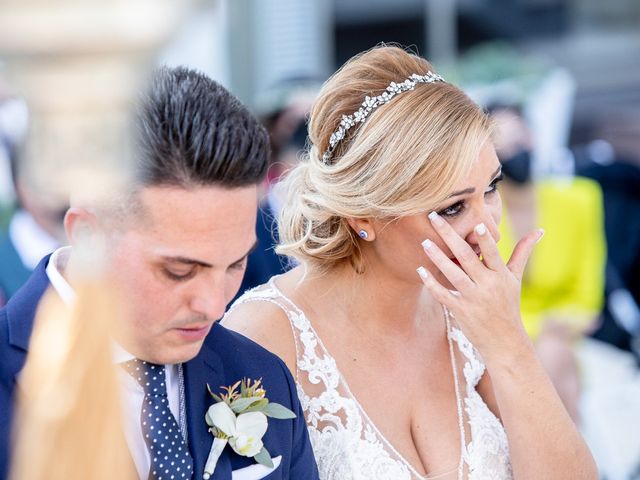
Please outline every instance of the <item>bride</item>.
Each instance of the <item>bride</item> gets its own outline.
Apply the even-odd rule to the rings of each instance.
[[[521,240],[506,266],[497,253],[501,200],[496,189],[502,170],[490,140],[490,124],[484,113],[460,90],[437,76],[427,61],[396,47],[380,46],[353,58],[326,82],[311,113],[309,128],[312,145],[307,158],[290,173],[283,186],[289,196],[279,219],[280,252],[295,258],[299,266],[240,297],[223,320],[225,326],[248,336],[283,358],[296,380],[322,480],[393,480],[434,478],[469,479],[594,479],[598,476],[591,456],[548,379],[520,322],[519,291],[523,268],[542,231],[533,231]]]

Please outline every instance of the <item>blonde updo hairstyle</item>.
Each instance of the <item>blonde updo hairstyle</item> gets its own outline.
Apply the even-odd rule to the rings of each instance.
[[[464,178],[483,145],[490,135],[490,123],[484,112],[465,94],[455,86],[444,82],[417,84],[413,90],[399,93],[387,103],[372,111],[363,124],[356,124],[336,146],[327,162],[323,163],[322,156],[329,147],[329,138],[338,127],[343,115],[350,115],[359,109],[365,97],[379,95],[393,82],[400,83],[415,73],[421,75],[434,70],[428,61],[398,47],[381,45],[354,57],[325,82],[311,111],[309,126],[310,149],[302,160],[286,177],[282,186],[287,198],[278,220],[279,242],[277,253],[293,257],[306,266],[323,271],[348,260],[357,272],[363,272],[365,267],[360,247],[362,241],[348,223],[349,218],[393,219],[409,215],[426,214],[449,195],[457,182]]]

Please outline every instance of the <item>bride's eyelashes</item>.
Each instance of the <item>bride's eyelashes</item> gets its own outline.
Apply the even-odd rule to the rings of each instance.
[[[465,206],[465,202],[462,200],[457,202],[450,206],[438,211],[438,215],[445,217],[449,217],[450,218],[458,216],[464,210]]]
[[[466,207],[466,200],[459,200],[453,204],[438,211],[437,210],[438,215],[449,218],[453,218],[463,213]],[[497,192],[497,185],[504,179],[504,175],[502,173],[492,181],[488,188],[484,193],[485,197],[493,195]]]

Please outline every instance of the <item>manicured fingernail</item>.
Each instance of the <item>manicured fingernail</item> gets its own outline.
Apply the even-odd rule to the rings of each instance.
[[[450,294],[456,297],[461,297],[461,296],[460,292],[459,292],[455,290],[449,290]]]
[[[483,235],[485,234],[487,230],[485,224],[483,223],[479,223],[481,224],[476,225],[474,231],[479,235]]]
[[[537,244],[543,237],[545,233],[544,229],[541,228],[537,231],[539,231],[539,235],[537,240],[536,241]]]
[[[428,217],[434,225],[438,226],[442,226],[444,224],[444,220],[434,211],[432,211],[428,216]]]
[[[417,268],[417,272],[422,279],[425,280],[427,279],[429,275],[425,267],[421,266]]]
[[[423,248],[428,249],[433,245],[433,242],[431,240],[427,239],[422,242],[422,244]]]

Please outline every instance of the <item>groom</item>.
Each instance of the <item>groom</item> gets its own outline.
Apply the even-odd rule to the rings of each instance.
[[[127,334],[117,340],[116,362],[123,365],[120,375],[126,387],[124,432],[139,478],[201,478],[213,438],[205,422],[205,413],[212,402],[205,386],[228,386],[243,378],[262,379],[268,398],[296,412],[297,419],[271,421],[263,440],[273,460],[273,469],[256,464],[253,459],[236,454],[227,445],[211,479],[252,478],[287,479],[317,479],[317,470],[293,380],[283,362],[253,342],[216,324],[241,283],[248,255],[256,244],[257,185],[267,172],[268,135],[243,105],[220,85],[200,74],[183,68],[158,70],[153,79],[151,89],[142,102],[138,119],[141,146],[137,159],[135,184],[127,196],[102,209],[78,204],[68,210],[64,226],[73,246],[81,234],[107,242],[108,279],[125,298],[125,311],[118,327]],[[6,476],[15,389],[20,388],[19,375],[25,362],[36,308],[47,287],[51,287],[67,302],[73,301],[74,269],[78,268],[78,255],[71,246],[60,249],[42,260],[29,280],[0,313],[0,480]],[[156,395],[148,394],[149,382],[137,382],[144,374],[157,380],[150,385],[164,394],[170,411],[153,405]],[[167,440],[156,439],[160,425]]]

